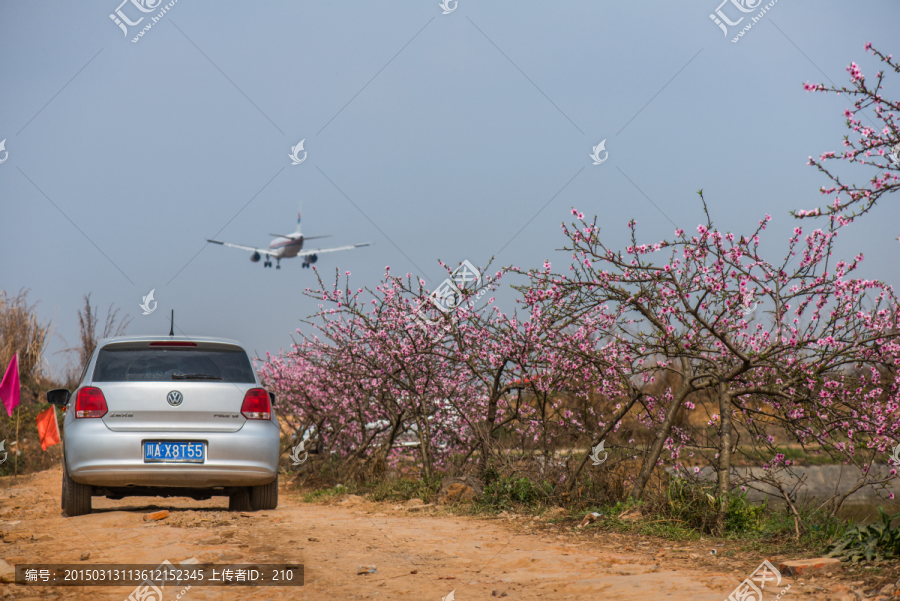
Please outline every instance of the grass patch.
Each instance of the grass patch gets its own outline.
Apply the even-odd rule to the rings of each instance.
[[[501,511],[512,509],[521,509],[527,512],[540,508],[548,504],[553,488],[549,482],[544,481],[536,482],[524,477],[496,477],[485,486],[483,495],[477,504],[486,510]]]
[[[339,484],[332,488],[325,488],[317,489],[303,493],[301,496],[301,501],[308,503],[315,503],[325,501],[351,492],[348,488],[343,485]]]
[[[385,480],[367,489],[368,496],[374,501],[405,501],[416,498],[428,503],[433,501],[439,489],[439,482],[428,484],[422,479],[404,479]]]

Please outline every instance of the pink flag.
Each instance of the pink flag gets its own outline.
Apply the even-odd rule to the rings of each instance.
[[[15,354],[12,359],[0,384],[0,399],[11,417],[14,409],[20,404],[20,388],[18,367],[17,354]]]

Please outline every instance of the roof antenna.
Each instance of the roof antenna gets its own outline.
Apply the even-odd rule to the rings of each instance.
[[[173,330],[174,326],[174,309],[172,309],[171,312],[170,325],[170,329],[169,336],[174,336]]]

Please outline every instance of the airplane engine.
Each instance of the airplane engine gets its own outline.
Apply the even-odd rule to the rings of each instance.
[[[303,268],[309,268],[311,264],[315,263],[318,259],[317,255],[313,254],[314,255],[309,255],[305,257],[304,256],[304,261],[302,265]]]
[[[261,258],[261,256],[259,252],[253,252],[251,256],[250,257],[251,262],[259,262]]]

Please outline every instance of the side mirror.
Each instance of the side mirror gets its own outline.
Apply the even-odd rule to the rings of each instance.
[[[47,401],[51,404],[63,407],[67,405],[71,396],[71,392],[66,389],[55,389],[49,391],[46,393]]]
[[[270,392],[269,391],[270,402],[273,408],[276,404],[276,396],[274,393]]]

